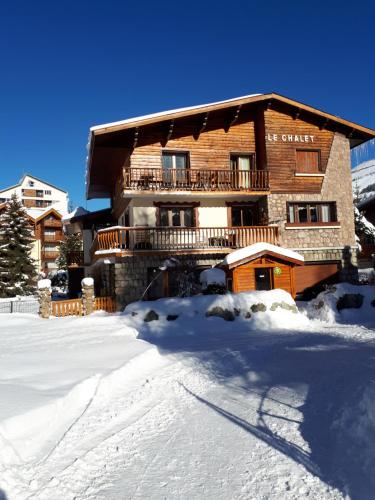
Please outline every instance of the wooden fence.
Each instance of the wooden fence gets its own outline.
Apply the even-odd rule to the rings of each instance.
[[[96,297],[95,300],[95,308],[94,306],[95,311],[102,310],[108,312],[115,312],[116,310],[116,303],[114,298],[112,297]]]
[[[83,302],[81,298],[64,300],[54,301],[51,302],[51,315],[56,317],[77,316],[84,316],[83,306]],[[111,313],[116,311],[116,303],[114,297],[95,297],[94,311],[102,310]]]
[[[51,301],[51,310],[52,308],[51,314],[56,317],[75,316],[83,316],[83,308],[82,299],[78,298],[79,299],[73,299],[57,301]]]

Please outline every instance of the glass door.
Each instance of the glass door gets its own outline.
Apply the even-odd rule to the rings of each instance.
[[[186,153],[165,153],[165,151],[162,155],[162,174],[163,184],[171,185],[186,184],[187,180],[187,166],[188,162]]]

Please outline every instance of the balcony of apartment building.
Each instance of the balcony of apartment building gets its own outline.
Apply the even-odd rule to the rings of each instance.
[[[230,155],[227,168],[206,167],[190,162],[188,153],[163,153],[160,168],[154,167],[129,167],[124,170],[124,181],[123,188],[125,192],[147,193],[170,192],[192,192],[202,194],[220,194],[232,192],[251,193],[269,193],[269,172],[265,170],[256,170],[254,155]]]
[[[93,261],[103,257],[136,255],[143,254],[172,254],[201,253],[228,253],[234,250],[259,242],[266,242],[276,245],[278,244],[278,227],[271,226],[211,227],[125,227],[117,226],[98,231],[91,247],[91,255]]]

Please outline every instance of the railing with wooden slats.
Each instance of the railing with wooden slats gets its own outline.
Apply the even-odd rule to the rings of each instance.
[[[109,253],[115,253],[128,250],[133,251],[141,251],[206,250],[241,248],[259,242],[265,242],[278,245],[278,227],[270,226],[251,226],[249,227],[126,227],[118,227],[100,230],[97,234],[92,247],[92,256]]]
[[[61,228],[62,227],[62,223],[61,220],[51,219],[44,219],[42,223],[44,227],[57,227]]]
[[[112,297],[106,296],[108,297],[96,297],[95,300],[95,309],[96,311],[101,310],[108,312],[115,312],[116,310],[116,302],[114,298]]]
[[[216,169],[218,170],[186,169],[133,168],[125,168],[124,189],[133,190],[152,190],[156,191],[165,190],[181,191],[185,190],[198,191],[269,191],[269,172],[266,170],[256,170],[252,171],[244,170]]]
[[[82,316],[83,312],[82,299],[69,299],[71,300],[51,301],[51,311],[52,315],[57,317],[74,316]]]
[[[42,251],[41,254],[41,259],[44,260],[54,260],[58,258],[60,254],[58,251]]]

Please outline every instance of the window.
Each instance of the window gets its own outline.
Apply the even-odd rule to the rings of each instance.
[[[228,219],[229,225],[236,227],[247,226],[251,226],[256,225],[257,221],[257,210],[255,204],[243,204],[241,205],[228,203],[230,212]]]
[[[320,158],[320,150],[310,150],[296,150],[296,171],[300,173],[317,173],[321,171]]]
[[[43,190],[36,190],[36,196],[39,197],[43,197]]]
[[[188,153],[170,152],[162,152],[162,160],[163,182],[166,183],[177,183],[186,182],[187,178],[188,158]]]
[[[53,236],[54,238],[55,234],[55,230],[53,229],[45,229],[44,232],[45,235],[48,236]]]
[[[44,205],[44,201],[42,200],[35,200],[36,204],[35,206],[39,207],[43,207]]]
[[[46,195],[51,195],[51,190],[45,190],[44,193]]]
[[[29,187],[34,187],[34,183],[35,185],[34,181],[29,181],[28,184]]]
[[[331,202],[327,203],[310,203],[289,203],[287,206],[287,219],[290,224],[308,224],[323,223],[336,222],[337,219],[336,214],[336,208],[335,203]]]
[[[231,165],[231,169],[233,170],[246,171],[254,170],[255,168],[254,155],[252,154],[248,154],[244,155],[240,154],[232,154],[230,158]]]
[[[232,154],[230,158],[231,170],[235,172],[233,176],[234,187],[239,188],[247,188],[251,186],[250,171],[254,171],[255,167],[254,155]]]
[[[193,207],[185,206],[176,206],[166,207],[160,206],[159,218],[160,226],[185,227],[195,227],[195,215]]]

